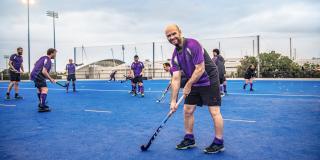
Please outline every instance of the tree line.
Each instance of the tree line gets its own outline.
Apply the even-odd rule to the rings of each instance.
[[[273,51],[274,52],[266,53],[262,53],[258,55],[260,67],[260,77],[265,78],[320,78],[320,65],[318,64],[306,63],[301,66],[297,63],[292,60],[287,56],[284,56],[279,53],[277,53]],[[247,68],[250,64],[254,64],[256,67],[258,64],[258,60],[256,57],[250,56],[244,56],[240,61],[241,64],[237,67],[237,76],[239,77],[243,77]]]

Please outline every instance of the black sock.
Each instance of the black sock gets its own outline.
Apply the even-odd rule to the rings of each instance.
[[[17,93],[15,93],[15,97],[18,97],[19,94]]]
[[[250,83],[250,88],[252,91],[253,87],[253,83]]]
[[[8,92],[5,94],[8,96],[10,96],[10,93]]]

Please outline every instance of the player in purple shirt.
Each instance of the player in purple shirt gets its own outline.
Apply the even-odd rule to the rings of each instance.
[[[66,87],[66,91],[68,94],[69,84],[72,79],[73,92],[76,92],[76,88],[75,84],[76,78],[75,73],[76,75],[76,67],[79,66],[83,65],[84,64],[79,64],[73,63],[73,60],[71,59],[69,59],[69,62],[66,66],[67,80]]]
[[[170,73],[171,77],[173,76],[173,71],[171,66],[170,63],[166,62],[167,63],[163,63],[163,67],[165,71]],[[184,87],[188,80],[183,72],[181,72],[181,79],[180,88],[184,88]],[[169,85],[171,85],[171,81],[170,79]]]
[[[143,63],[139,61],[139,59],[138,55],[135,55],[134,57],[134,61],[131,66],[131,73],[130,73],[133,78],[132,83],[132,92],[133,96],[136,96],[137,92],[136,91],[136,85],[138,82],[138,92],[142,95],[140,96],[144,97],[144,89],[143,82],[142,78],[144,70],[144,65]]]
[[[17,49],[17,53],[13,54],[10,56],[9,65],[10,79],[10,83],[9,83],[6,95],[6,99],[9,100],[10,98],[10,93],[12,89],[13,85],[14,86],[15,94],[15,99],[20,99],[24,98],[19,95],[19,89],[20,75],[23,71],[24,73],[23,63],[23,59],[22,55],[23,53],[23,49],[22,47],[18,47]]]
[[[37,92],[39,102],[38,109],[39,112],[49,112],[50,110],[49,106],[46,105],[46,99],[48,91],[48,88],[46,83],[46,79],[49,79],[51,83],[56,83],[56,80],[53,79],[49,74],[49,73],[51,69],[51,63],[52,65],[51,59],[54,59],[56,55],[56,49],[51,48],[47,50],[47,54],[46,56],[42,56],[39,60],[37,60],[31,73],[30,78],[35,83],[35,87],[38,89]]]
[[[219,87],[219,80],[217,68],[208,54],[196,40],[182,37],[180,28],[175,24],[166,27],[165,32],[167,38],[170,43],[175,46],[174,52],[172,56],[172,67],[173,75],[171,85],[172,89],[170,106],[171,112],[175,112],[178,108],[177,99],[181,81],[181,71],[183,71],[188,79],[188,81],[183,90],[183,96],[185,97],[184,112],[184,124],[186,133],[182,142],[175,147],[178,149],[186,149],[195,147],[195,139],[193,134],[194,118],[194,112],[197,106],[207,105],[212,118],[214,122],[215,136],[211,145],[204,149],[204,153],[216,153],[224,150],[223,137],[223,119],[221,113],[220,114],[221,99]]]

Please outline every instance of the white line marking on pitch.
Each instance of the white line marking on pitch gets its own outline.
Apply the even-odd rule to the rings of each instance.
[[[226,121],[241,122],[250,123],[256,123],[256,121],[252,120],[248,120],[234,119],[223,119]]]
[[[267,94],[269,93],[263,94],[259,94],[251,93],[253,94],[243,93],[228,93],[229,95],[233,95],[250,96],[273,96],[290,97],[315,97],[320,98],[320,96],[318,95],[301,95],[285,94]],[[77,89],[80,91],[90,91],[107,92],[127,92],[130,90],[111,90],[95,89]],[[155,93],[161,93],[164,91],[158,91],[154,90],[156,91],[146,91],[144,92]],[[18,89],[33,90],[37,90],[34,88],[20,88]],[[66,89],[53,88],[49,88],[49,90],[64,90]],[[0,87],[1,88],[8,88],[6,87]],[[182,93],[181,90],[180,93]]]
[[[105,113],[113,113],[111,111],[101,110],[95,110],[85,109],[87,110],[83,110],[87,112],[92,112]]]
[[[17,105],[12,105],[0,104],[0,106],[15,107]]]
[[[251,96],[275,96],[290,97],[320,97],[320,96],[316,95],[297,95],[287,94],[289,95],[285,94],[267,94],[269,93],[263,94],[258,94],[252,93],[254,94],[240,93],[227,93],[231,95],[236,95]]]

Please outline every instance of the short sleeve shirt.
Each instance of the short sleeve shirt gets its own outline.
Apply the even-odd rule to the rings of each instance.
[[[190,79],[195,69],[195,66],[204,62],[206,67],[206,70],[197,82],[194,83],[193,86],[209,86],[210,84],[215,82],[218,76],[216,65],[213,63],[210,57],[200,44],[199,42],[193,39],[185,38],[184,41],[183,47],[179,49],[179,48],[176,47],[173,53],[171,62],[172,64],[172,69],[171,71],[172,73],[176,71],[182,70],[184,73],[187,79]]]
[[[20,55],[16,54],[12,54],[10,57],[10,61],[11,61],[13,66],[15,70],[20,71],[21,66],[23,62],[23,57]]]
[[[42,73],[42,69],[45,68],[46,68],[48,72],[50,72],[52,63],[50,57],[46,56],[42,56],[35,64],[33,69],[31,73],[31,80],[37,80],[35,79],[41,80],[45,80],[45,78],[43,74]]]
[[[142,62],[138,61],[139,62],[133,62],[131,66],[132,71],[133,69],[134,75],[135,77],[140,76],[141,73],[144,67],[144,64]]]

